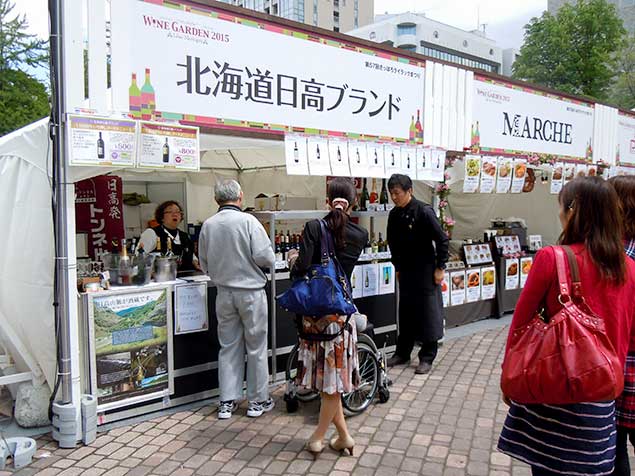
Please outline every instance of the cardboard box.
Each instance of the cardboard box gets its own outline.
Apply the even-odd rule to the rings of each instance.
[[[317,199],[314,197],[307,197],[293,196],[285,194],[269,194],[261,193],[256,196],[254,200],[254,209],[257,211],[273,211],[306,210],[317,210]]]
[[[274,210],[273,206],[272,199],[275,195],[262,193],[256,196],[254,200],[254,207],[255,211],[269,211]]]

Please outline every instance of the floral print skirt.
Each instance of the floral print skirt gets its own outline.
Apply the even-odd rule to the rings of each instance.
[[[357,352],[357,333],[355,325],[355,320],[351,318],[345,327],[346,316],[328,315],[319,318],[307,317],[302,317],[302,331],[306,334],[341,334],[329,341],[311,341],[300,338],[299,342],[298,359],[297,385],[328,394],[343,393],[348,393],[356,389],[359,384],[359,366]]]

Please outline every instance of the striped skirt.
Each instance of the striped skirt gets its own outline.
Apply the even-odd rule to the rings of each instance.
[[[589,475],[610,475],[614,470],[616,444],[615,401],[609,402],[587,403],[560,406],[552,405],[525,405],[512,402],[498,444],[498,449],[505,454],[525,462],[539,470],[541,474],[556,476],[568,475],[572,476]]]
[[[616,413],[617,425],[628,428],[635,428],[635,352],[629,352],[626,361],[624,368],[625,377],[624,378],[624,390],[621,396],[616,401]]]

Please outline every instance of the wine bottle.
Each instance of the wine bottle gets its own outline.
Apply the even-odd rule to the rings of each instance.
[[[374,233],[372,233],[371,236],[371,253],[375,254],[378,253],[378,243],[375,239],[374,237]]]
[[[365,254],[371,254],[372,252],[372,246],[371,244],[370,237],[369,237],[365,246],[364,251]]]
[[[369,200],[369,195],[367,187],[367,180],[365,177],[363,180],[363,186],[361,194],[360,205],[361,211],[366,211],[367,209],[367,204]]]
[[[169,236],[168,235],[166,248],[167,248],[165,256],[167,257],[171,257],[175,255],[174,254],[172,248],[172,238]]]
[[[365,287],[368,288],[369,286],[369,278],[367,273],[365,276]]]
[[[372,180],[372,187],[369,199],[369,203],[373,204],[377,203],[378,199],[378,195],[376,189],[376,180],[374,177]]]
[[[294,142],[294,151],[293,149],[294,161],[295,163],[299,163],[299,151],[298,147],[297,142]]]
[[[162,252],[161,248],[162,248],[161,244],[161,240],[160,237],[157,236],[156,241],[155,248],[153,251],[154,254],[160,256],[162,256]]]
[[[169,161],[170,155],[169,148],[168,139],[166,136],[165,141],[165,142],[162,149],[162,157],[163,163],[168,163]]]
[[[379,199],[379,203],[384,206],[382,207],[385,211],[388,203],[388,194],[386,186],[386,179],[382,179],[382,185],[380,194]]]
[[[102,138],[102,132],[99,132],[99,137],[97,141],[97,156],[100,160],[105,158],[105,147],[104,142]]]
[[[275,258],[278,262],[283,260],[281,247],[280,238],[279,234],[276,234],[275,239]]]
[[[380,252],[380,253],[385,251],[384,243],[382,239],[382,235],[380,231],[378,234],[378,243],[377,241],[378,248],[378,252]]]
[[[417,119],[415,125],[415,138],[417,143],[423,143],[423,129],[422,125],[420,121],[420,111],[418,108],[417,113]]]
[[[146,120],[153,119],[154,115],[156,106],[155,99],[155,92],[150,82],[150,69],[146,67],[145,72],[145,81],[141,89],[141,113],[142,119]]]
[[[414,119],[414,115],[412,115],[411,118],[411,122],[409,130],[409,139],[410,141],[414,141],[416,138],[416,128]]]
[[[351,287],[354,289],[356,286],[356,274],[354,273],[352,274],[351,283]]]
[[[136,73],[132,73],[131,84],[129,88],[129,114],[131,118],[137,119],[141,119],[141,92],[137,84]]]
[[[126,240],[122,238],[121,245],[121,249],[119,261],[119,278],[120,284],[125,285],[129,285],[131,282],[131,262],[126,245]]]

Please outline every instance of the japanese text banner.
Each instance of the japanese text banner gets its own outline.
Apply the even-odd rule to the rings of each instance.
[[[293,128],[368,135],[408,140],[416,112],[423,108],[424,69],[405,60],[392,59],[352,50],[333,40],[326,41],[271,24],[246,21],[201,6],[186,12],[180,4],[176,7],[143,1],[125,2],[112,2],[113,42],[113,70],[125,77],[114,82],[115,104],[130,111],[133,116],[145,119],[173,119],[214,127],[249,128],[280,133]],[[127,32],[128,39],[114,32]]]

